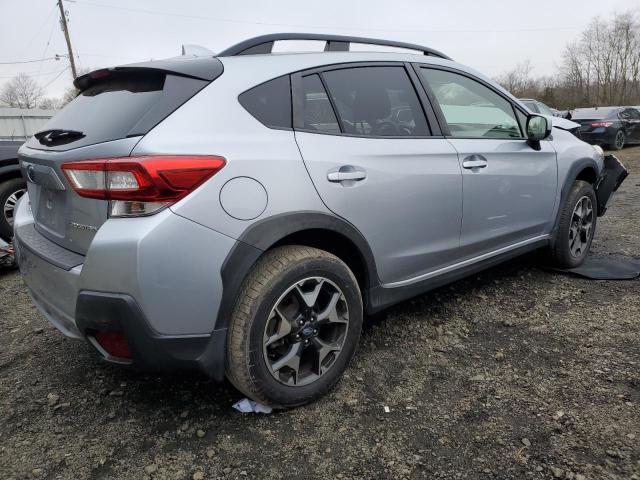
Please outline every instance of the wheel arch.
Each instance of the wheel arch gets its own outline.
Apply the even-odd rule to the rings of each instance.
[[[347,264],[356,277],[364,297],[371,288],[379,283],[374,257],[366,240],[356,228],[345,220],[330,214],[314,212],[296,212],[273,216],[252,225],[241,235],[234,249],[230,252],[221,269],[221,274],[223,281],[223,295],[216,322],[216,329],[227,328],[237,294],[247,274],[263,253],[279,246],[288,245],[301,245],[319,248],[335,255]],[[366,306],[366,298],[363,299]]]
[[[4,182],[4,181],[16,178],[22,178],[22,174],[16,159],[16,163],[2,164],[6,162],[0,162],[0,182]]]
[[[597,182],[599,169],[595,160],[591,158],[584,158],[574,162],[568,170],[561,188],[560,201],[557,210],[551,237],[552,245],[555,241],[556,233],[559,227],[560,215],[562,207],[574,183],[579,180],[585,181],[595,186]]]

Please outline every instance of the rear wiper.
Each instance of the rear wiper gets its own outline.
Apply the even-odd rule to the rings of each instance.
[[[34,134],[35,138],[43,145],[52,146],[57,145],[61,145],[73,142],[81,138],[85,137],[84,133],[79,131],[59,129],[51,129],[38,132]]]

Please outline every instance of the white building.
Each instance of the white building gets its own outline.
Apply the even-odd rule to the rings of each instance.
[[[43,125],[58,111],[54,110],[32,109],[8,108],[0,107],[0,141],[14,140],[19,141],[25,141],[35,133],[42,129]]]

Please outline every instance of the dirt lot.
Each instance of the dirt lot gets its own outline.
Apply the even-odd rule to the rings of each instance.
[[[64,339],[33,308],[17,272],[0,273],[0,478],[156,478],[379,479],[423,478],[478,479],[491,478],[640,479],[640,281],[610,282],[585,280],[536,268],[536,258],[529,256],[399,305],[368,324],[352,367],[335,392],[311,406],[273,415],[241,415],[230,408],[241,397],[229,384],[217,385],[198,375],[155,376],[114,368],[100,363],[85,344]],[[595,252],[640,256],[640,148],[628,148],[619,155],[633,171],[599,225],[594,248]]]

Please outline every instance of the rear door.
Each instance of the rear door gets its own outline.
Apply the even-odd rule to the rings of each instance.
[[[557,167],[555,150],[549,141],[542,141],[538,150],[529,145],[523,134],[525,115],[515,109],[512,103],[488,85],[464,73],[448,69],[421,67],[418,70],[432,99],[448,139],[458,152],[463,178],[463,218],[461,236],[461,253],[466,257],[474,257],[523,242],[531,241],[544,234],[551,221],[557,191]]]
[[[455,150],[436,130],[431,130],[427,117],[433,118],[433,111],[424,111],[418,96],[424,94],[414,72],[402,63],[375,63],[342,65],[294,75],[292,79],[294,98],[294,120],[296,140],[316,189],[329,209],[351,223],[365,236],[375,256],[380,280],[385,284],[407,279],[451,263],[458,253],[462,208],[462,185],[460,168]]]
[[[27,181],[30,201],[37,231],[52,241],[70,250],[82,254],[86,252],[96,232],[107,219],[109,206],[107,201],[81,197],[72,190],[60,166],[68,161],[128,156],[140,138],[184,102],[210,82],[157,69],[126,68],[112,71],[100,71],[83,77],[86,88],[27,142],[20,152],[21,169]]]

